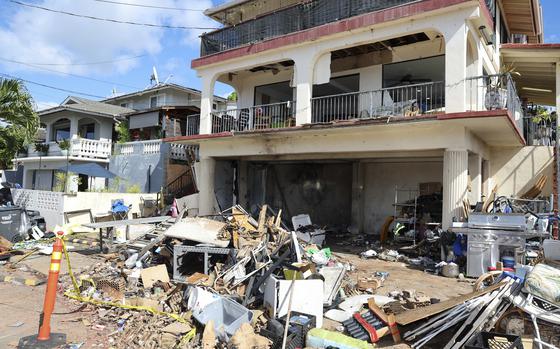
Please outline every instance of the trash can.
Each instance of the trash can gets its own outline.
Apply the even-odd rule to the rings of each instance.
[[[17,242],[23,240],[25,230],[22,226],[22,214],[23,210],[17,206],[8,206],[4,207],[0,207],[0,235],[6,239],[12,242]]]

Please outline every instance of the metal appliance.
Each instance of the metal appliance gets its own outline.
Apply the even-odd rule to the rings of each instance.
[[[501,213],[476,213],[474,212],[469,214],[468,223],[468,227],[474,229],[497,229],[502,230],[525,231],[527,230],[527,219],[525,214],[511,213],[507,214]]]

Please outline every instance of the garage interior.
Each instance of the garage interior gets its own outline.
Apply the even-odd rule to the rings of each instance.
[[[390,156],[386,155],[382,157],[299,160],[222,159],[216,160],[215,177],[215,192],[219,211],[224,210],[236,204],[240,205],[253,215],[257,216],[262,205],[267,203],[276,213],[282,208],[282,219],[288,227],[292,226],[291,217],[302,214],[308,214],[315,225],[335,231],[346,231],[378,235],[387,218],[395,215],[395,202],[403,203],[412,201],[421,195],[436,195],[437,201],[435,209],[431,206],[428,216],[418,217],[419,221],[441,222],[441,184],[443,180],[443,156],[416,157],[411,154],[407,156]],[[398,188],[398,198],[394,197]],[[431,192],[426,192],[426,186]]]

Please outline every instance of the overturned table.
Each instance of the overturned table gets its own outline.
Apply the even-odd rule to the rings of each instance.
[[[81,225],[94,230],[99,229],[99,235],[100,251],[103,252],[103,230],[106,230],[107,234],[108,248],[110,249],[112,247],[114,234],[114,228],[122,226],[126,226],[126,237],[129,241],[129,225],[150,224],[156,224],[165,222],[175,218],[168,216],[157,216],[155,217],[150,217],[133,219],[119,220],[95,223],[85,223]]]

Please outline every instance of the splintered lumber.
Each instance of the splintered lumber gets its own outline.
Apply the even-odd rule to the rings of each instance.
[[[267,212],[267,208],[268,206],[266,204],[262,206],[260,211],[258,223],[258,233],[261,235],[265,233],[266,225]]]
[[[494,200],[498,189],[498,188],[497,184],[492,190],[490,194],[483,203],[482,212],[487,212],[490,205]]]
[[[428,306],[414,309],[405,312],[396,316],[396,322],[400,325],[407,325],[442,312],[473,298],[483,295],[499,288],[505,284],[504,282],[500,282],[485,289],[457,297]]]
[[[539,196],[543,189],[548,179],[546,175],[542,175],[535,183],[532,187],[523,194],[521,196],[522,199],[534,199]]]

